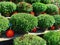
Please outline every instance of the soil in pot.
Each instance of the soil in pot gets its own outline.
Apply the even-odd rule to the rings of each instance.
[[[12,15],[8,13],[5,14],[1,13],[2,15],[6,17],[10,17]]]
[[[35,12],[35,16],[38,16],[40,13]]]

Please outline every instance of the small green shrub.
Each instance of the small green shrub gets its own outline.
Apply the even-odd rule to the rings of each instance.
[[[25,0],[25,2],[31,3],[31,4],[36,2],[40,2],[40,0]]]
[[[46,11],[47,7],[45,4],[36,2],[37,3],[34,3],[32,4],[34,12],[40,13]]]
[[[22,33],[20,32],[25,32],[23,33],[31,31],[33,28],[37,26],[38,22],[37,18],[34,16],[30,14],[24,13],[20,13],[12,15],[10,21],[12,25],[12,29],[16,31],[17,32]]]
[[[15,1],[19,2],[18,3],[23,1],[25,0],[13,0]]]
[[[46,13],[49,14],[58,14],[58,10],[59,11],[57,6],[53,4],[47,4],[47,8]]]
[[[3,15],[7,14],[11,14],[12,12],[16,10],[16,5],[12,2],[0,2],[0,11]]]
[[[46,45],[46,41],[40,37],[39,37],[35,35],[24,34],[26,35],[19,37],[15,39],[14,40],[15,44],[14,42],[14,45]]]
[[[0,32],[5,31],[9,28],[9,20],[6,18],[0,15]]]
[[[17,11],[20,12],[29,12],[33,11],[33,8],[31,4],[25,2],[21,2],[17,4]]]
[[[54,17],[47,14],[42,14],[37,17],[38,19],[38,26],[43,28],[47,28],[52,26],[55,22],[54,18],[52,18]]]
[[[52,4],[54,4],[58,6],[60,9],[60,0],[56,1],[58,0],[54,0],[53,2],[52,0]]]
[[[46,4],[50,4],[51,2],[51,0],[42,0],[39,2]]]
[[[60,26],[60,15],[55,15],[53,16],[55,20],[55,24],[56,26]]]
[[[44,35],[44,39],[47,41],[47,45],[60,45],[60,31],[58,32],[50,31],[52,32],[49,32]]]
[[[12,0],[14,3],[18,4],[20,2],[24,2],[26,0]]]

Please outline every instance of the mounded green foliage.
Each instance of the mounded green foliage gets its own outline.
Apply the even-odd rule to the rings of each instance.
[[[52,4],[47,4],[47,8],[46,13],[49,14],[58,14],[59,9],[58,8],[56,5]]]
[[[39,12],[40,13],[46,11],[47,7],[46,5],[42,3],[37,2],[32,4],[34,12]]]
[[[40,0],[25,0],[26,2],[31,3],[31,4],[36,2],[40,2]]]
[[[54,15],[55,23],[56,26],[60,26],[60,15]]]
[[[29,32],[30,31],[35,27],[38,25],[38,21],[36,17],[30,14],[24,13],[17,13],[19,14],[15,14],[11,16],[10,22],[12,25],[12,29],[20,33],[22,32],[26,33],[24,32]]]
[[[14,0],[15,3],[17,1],[18,3],[24,1],[24,0]]]
[[[25,2],[21,2],[17,4],[17,11],[20,12],[29,12],[33,11],[33,8],[31,4]]]
[[[47,45],[60,45],[60,31],[58,32],[50,31],[52,32],[49,32],[44,35],[44,39],[47,41]]]
[[[15,3],[24,2],[26,0],[11,0]]]
[[[55,6],[57,2],[59,4],[57,5],[60,9],[60,0],[56,1],[58,0],[52,0],[52,4],[55,4]]]
[[[0,2],[0,12],[4,14],[9,14],[16,10],[16,4],[15,4],[12,2],[7,2],[3,1],[5,2]]]
[[[43,28],[47,28],[52,26],[55,22],[55,19],[53,18],[54,17],[47,14],[42,14],[37,17],[38,19],[38,26]]]
[[[2,31],[6,31],[9,27],[9,20],[6,18],[0,15],[0,33]]]
[[[51,0],[42,0],[39,2],[46,4],[50,4],[51,2]]]
[[[40,37],[39,37],[35,35],[24,34],[26,35],[19,37],[15,39],[14,40],[15,43],[13,44],[18,45],[46,45],[46,41]]]

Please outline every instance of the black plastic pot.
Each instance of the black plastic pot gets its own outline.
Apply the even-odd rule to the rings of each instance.
[[[0,41],[0,45],[14,45],[13,40],[13,39],[5,41]]]
[[[49,28],[39,28],[40,31],[43,32],[47,30]]]
[[[38,16],[40,13],[35,12],[35,16]]]

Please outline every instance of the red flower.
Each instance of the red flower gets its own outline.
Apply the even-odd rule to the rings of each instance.
[[[19,12],[16,11],[14,12],[13,13],[13,14],[17,14]]]

